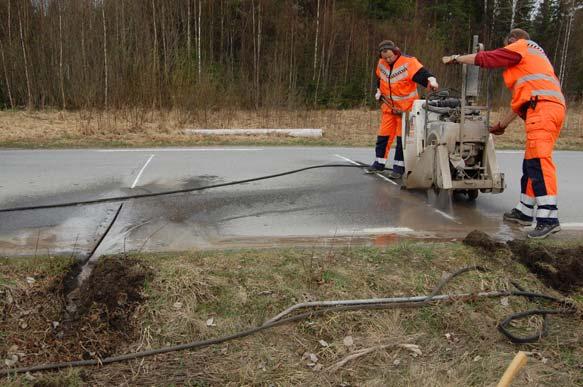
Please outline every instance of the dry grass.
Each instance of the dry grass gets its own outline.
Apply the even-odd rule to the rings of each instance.
[[[145,146],[236,145],[246,144],[267,145],[305,145],[370,146],[374,144],[379,123],[379,111],[364,109],[342,110],[274,110],[248,111],[237,110],[201,111],[156,111],[135,108],[107,112],[95,111],[60,112],[54,111],[27,112],[23,111],[0,111],[0,147],[35,148],[122,146],[138,147]],[[324,128],[324,137],[317,139],[304,139],[279,136],[222,136],[210,137],[182,135],[181,130],[188,128]],[[571,109],[556,149],[583,150],[583,109],[576,107]],[[524,134],[522,124],[519,119],[509,129],[506,135],[496,138],[497,146],[501,148],[522,148],[524,144]],[[493,120],[498,116],[494,113]]]
[[[187,112],[183,111],[156,111],[136,109],[107,112],[90,111],[72,112],[44,111],[40,112],[19,112],[0,111],[0,147],[58,147],[127,146],[169,146],[242,144],[370,146],[374,143],[379,119],[377,111],[361,110],[276,111],[272,110],[252,111],[232,110]],[[195,136],[182,134],[182,130],[190,128],[324,128],[324,137],[317,139],[306,139],[281,136]]]
[[[36,375],[37,381],[64,380],[68,383],[139,385],[362,385],[375,386],[494,385],[519,348],[532,352],[529,363],[513,385],[580,385],[583,381],[583,325],[580,318],[551,317],[551,336],[538,343],[519,347],[510,343],[497,332],[496,323],[511,312],[534,307],[525,300],[511,299],[507,305],[495,299],[465,303],[461,302],[414,310],[368,311],[336,313],[280,327],[246,338],[199,350],[174,353],[105,367]],[[198,252],[141,256],[143,260],[156,268],[156,275],[146,286],[147,301],[135,313],[141,324],[141,338],[133,347],[138,350],[226,335],[261,323],[292,304],[308,300],[363,298],[393,295],[428,294],[442,274],[470,264],[483,264],[493,269],[486,273],[469,273],[455,280],[446,288],[446,292],[482,291],[509,288],[509,279],[516,279],[530,290],[554,294],[523,267],[510,259],[507,252],[486,256],[460,244],[403,242],[383,249],[369,248],[335,248],[324,250],[261,250]],[[420,356],[400,344],[416,344],[422,352]],[[370,349],[369,353],[341,364],[348,356],[363,353]],[[540,323],[534,319],[523,322],[530,328]],[[578,305],[583,306],[583,299],[581,293],[574,296]],[[344,338],[352,336],[353,345],[345,345]],[[10,381],[15,384],[25,381],[20,378]],[[316,361],[305,354],[314,354]]]
[[[555,149],[566,150],[583,150],[583,110],[580,106],[569,110],[565,122],[558,140]],[[495,136],[496,147],[500,149],[524,149],[525,140],[524,127],[524,122],[520,119],[516,119],[507,129],[503,136]],[[495,111],[491,118],[492,122],[496,122],[501,113]]]

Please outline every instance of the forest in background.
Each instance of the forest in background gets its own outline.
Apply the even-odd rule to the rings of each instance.
[[[372,104],[373,71],[378,55],[376,50],[379,40],[392,39],[406,53],[416,56],[433,73],[443,87],[460,87],[459,66],[446,67],[439,63],[442,55],[468,52],[472,34],[478,34],[488,50],[499,46],[510,28],[523,27],[546,50],[569,100],[580,100],[583,93],[583,0],[217,0],[0,0],[0,108],[57,109],[78,109],[140,107],[157,109],[286,108],[347,108]],[[494,76],[493,91],[498,100],[507,98],[500,77]]]

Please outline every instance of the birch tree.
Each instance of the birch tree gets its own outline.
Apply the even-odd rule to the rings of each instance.
[[[10,82],[6,65],[6,60],[5,58],[4,47],[1,39],[0,42],[0,53],[2,61],[3,69],[7,91],[8,96],[11,109],[14,109],[15,105],[14,106],[14,101],[12,97]]]
[[[31,78],[29,72],[29,68],[28,59],[25,41],[22,23],[23,15],[21,15],[25,12],[21,9],[18,13],[19,33],[22,50],[24,66],[26,80],[27,96],[27,103],[26,105],[28,110],[32,110],[34,105],[33,100],[32,91]]]
[[[106,21],[105,4],[104,0],[101,10],[103,26],[103,43],[104,65],[104,105],[107,109],[108,105],[108,61],[107,38],[107,28]]]

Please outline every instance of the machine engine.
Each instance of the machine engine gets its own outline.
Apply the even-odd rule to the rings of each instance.
[[[405,114],[403,121],[403,137],[405,164],[405,174],[403,178],[403,186],[407,189],[427,189],[456,191],[467,194],[470,199],[476,199],[479,191],[497,193],[502,192],[505,186],[503,174],[499,172],[493,141],[488,129],[489,107],[476,105],[478,93],[478,68],[473,65],[470,71],[463,67],[464,76],[461,96],[453,96],[447,91],[432,94],[426,100],[415,100],[411,113]],[[477,37],[473,39],[478,51]]]

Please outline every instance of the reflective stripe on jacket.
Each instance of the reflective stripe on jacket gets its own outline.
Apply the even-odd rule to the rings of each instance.
[[[560,103],[565,107],[565,99],[561,91],[561,86],[552,66],[543,49],[536,43],[530,40],[521,39],[503,48],[517,53],[521,55],[522,59],[517,65],[509,67],[504,71],[503,76],[505,84],[512,92],[512,99],[511,106],[513,110],[518,113],[523,105],[535,97],[539,100],[548,100]]]
[[[414,57],[404,55],[400,55],[392,66],[383,58],[379,59],[376,70],[376,74],[380,81],[380,90],[383,96],[392,104],[394,108],[403,111],[410,111],[414,100],[418,98],[417,90],[417,86],[412,77],[424,66]],[[385,110],[390,108],[383,103],[382,109]]]

